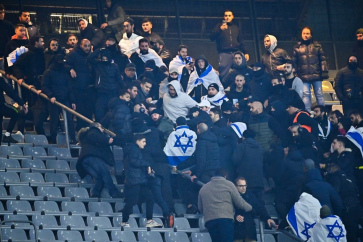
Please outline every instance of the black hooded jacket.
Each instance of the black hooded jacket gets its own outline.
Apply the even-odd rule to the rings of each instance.
[[[11,39],[11,37],[15,34],[15,30],[11,22],[8,21],[4,19],[2,20],[0,20],[0,34],[1,32],[0,41],[0,57],[4,57],[5,55],[5,48],[7,44]]]
[[[130,186],[135,185],[146,184],[147,182],[147,169],[150,165],[150,163],[143,157],[142,150],[135,144],[130,144],[125,147],[124,159],[125,171],[126,178],[125,181],[125,185]]]
[[[54,62],[55,64],[55,56],[59,54],[66,55],[65,48],[63,47],[61,48],[60,46],[56,52],[51,51],[49,47],[44,51],[45,65],[45,69],[48,69]]]
[[[120,71],[120,73],[123,73],[127,64],[129,63],[128,58],[125,54],[121,53],[121,52],[119,49],[117,44],[115,44],[107,47],[105,48],[109,50],[111,54],[111,58],[112,58],[115,64],[117,64],[118,67]]]
[[[247,63],[243,63],[240,65],[239,66],[234,63],[233,63],[231,68],[229,71],[229,72],[224,78],[222,82],[223,86],[226,88],[234,84],[235,78],[237,75],[241,75],[244,76],[246,84],[248,85],[250,83],[253,76],[253,72],[251,68],[247,66]]]
[[[118,135],[124,135],[130,132],[131,130],[131,118],[132,118],[131,114],[130,109],[127,102],[123,100],[118,97],[111,99],[108,105],[109,110],[112,110],[110,119],[111,123],[112,130]]]
[[[98,49],[103,47],[105,42],[105,36],[102,30],[89,23],[88,22],[87,28],[86,26],[85,30],[80,31],[81,37],[79,41],[80,43],[83,39],[87,39],[91,42],[94,51]]]
[[[251,82],[250,83],[250,87],[252,96],[256,98],[257,100],[263,104],[264,104],[265,100],[267,100],[271,94],[272,93],[272,89],[271,80],[267,74],[261,69],[263,72],[264,73],[260,76],[254,76]]]

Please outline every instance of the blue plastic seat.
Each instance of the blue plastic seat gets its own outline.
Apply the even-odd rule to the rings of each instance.
[[[142,227],[146,227],[147,219],[145,218],[140,218],[139,221],[139,225],[140,229]],[[154,221],[160,224],[164,224],[163,223],[160,218],[153,218]],[[162,227],[164,227],[163,225]]]
[[[21,201],[7,200],[6,204],[7,206],[7,211],[27,212],[32,212],[32,209],[30,203],[27,201]]]
[[[66,197],[83,198],[89,198],[89,195],[87,189],[82,187],[66,187],[65,190],[65,195]]]
[[[121,227],[122,221],[122,217],[120,216],[117,216],[113,217],[113,226],[116,227]],[[138,225],[135,219],[136,218],[130,217],[128,221],[128,222],[130,226],[130,228],[138,228]]]
[[[7,182],[20,182],[20,180],[18,174],[15,172],[0,172],[0,183]]]
[[[39,187],[38,186],[37,191],[38,196],[47,196],[48,198],[52,197],[53,198],[61,198],[62,196],[60,189],[57,187]]]
[[[89,217],[91,216],[87,217],[87,225],[90,226],[97,226],[99,228],[111,228],[112,226],[109,218],[107,217]]]
[[[44,148],[42,147],[24,147],[24,155],[27,156],[35,156],[33,157],[42,156],[47,156],[47,154]]]
[[[62,212],[63,211],[75,213],[87,213],[84,203],[80,202],[69,202],[65,201],[61,203]]]
[[[69,183],[68,179],[66,175],[62,173],[47,173],[46,172],[45,177],[46,182],[65,183]]]
[[[43,230],[37,230],[38,240],[43,241],[55,241],[55,237],[52,231],[53,230],[49,230],[45,229]],[[34,240],[35,239],[35,235],[34,230],[30,230],[29,235],[30,233],[30,239]]]
[[[48,149],[48,151],[50,156],[55,156],[59,159],[62,159],[67,160],[67,158],[72,158],[72,157],[69,150],[66,148],[52,148],[54,147]]]
[[[141,241],[156,242],[163,242],[163,240],[159,232],[153,231],[139,231],[138,234],[138,240]]]
[[[0,186],[0,197],[4,197],[8,196],[7,192],[4,186]]]
[[[46,169],[45,165],[43,161],[38,159],[30,160],[32,159],[24,159],[20,162],[22,163],[22,168],[31,168],[42,169]]]
[[[13,146],[0,146],[0,156],[6,157],[7,156],[23,156],[23,153],[20,147],[15,145],[11,145]]]
[[[42,225],[45,228],[54,228],[58,227],[58,224],[54,216],[50,215],[33,215],[32,218],[32,222],[36,225],[34,226],[38,226]]]
[[[2,240],[5,241],[12,239],[10,240],[14,241],[26,241],[27,239],[27,237],[25,231],[22,229],[9,229],[5,228],[3,229],[2,230]]]
[[[74,241],[78,240],[79,241],[83,241],[83,239],[81,233],[78,231],[72,231],[58,230],[57,233],[58,240],[63,240]]]
[[[187,242],[190,240],[185,232],[166,232],[165,235],[165,242]]]
[[[28,186],[10,186],[10,195],[12,196],[29,197],[33,197],[35,196],[32,188]]]
[[[96,230],[92,231],[88,230],[89,231],[84,231],[84,234],[85,240],[93,241],[97,242],[101,242],[110,241],[107,232],[103,230]]]
[[[40,145],[40,146],[43,145],[47,145],[49,144],[47,139],[45,135],[30,135],[26,134],[25,137],[25,142],[28,143],[33,143],[35,146]]]
[[[60,213],[59,208],[56,202],[54,201],[35,201],[34,204],[35,211],[44,211],[46,213]]]
[[[70,170],[68,162],[64,160],[47,160],[46,163],[47,170],[48,169],[65,170]]]
[[[131,231],[112,231],[111,234],[112,240],[115,241],[120,241],[135,242],[137,241],[133,232]]]
[[[192,233],[191,236],[191,242],[212,242],[211,238],[209,234],[210,233]]]
[[[44,182],[44,178],[43,178],[42,174],[38,173],[20,173],[20,180],[23,182]]]
[[[25,221],[23,222],[29,221],[28,217],[26,215],[16,214],[17,215],[11,214],[7,214],[5,215],[4,216],[4,221],[14,220],[19,221]],[[9,223],[5,223],[5,225],[9,225],[13,224],[17,227],[26,227],[30,225],[29,223],[25,223],[11,222],[7,222]]]
[[[112,208],[110,204],[111,203],[105,202],[89,202],[88,206],[89,210],[89,212],[98,212],[100,214],[112,214],[113,212]]]
[[[14,159],[0,159],[0,168],[21,168],[18,160]]]
[[[72,216],[67,215],[63,215],[61,216],[60,217],[60,222],[62,226],[80,227],[86,227],[86,226],[82,217],[83,216],[75,215],[70,215]]]

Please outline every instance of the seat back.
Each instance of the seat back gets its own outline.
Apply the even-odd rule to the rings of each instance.
[[[20,180],[23,182],[44,182],[44,180],[43,176],[39,173],[20,173]]]
[[[55,213],[59,212],[59,208],[57,203],[54,201],[35,201],[34,203],[34,207],[36,211],[43,211],[47,213]]]
[[[60,216],[60,222],[62,226],[80,227],[86,227],[83,219],[82,216],[76,215],[70,215],[72,216],[67,215],[64,215]]]
[[[0,168],[21,168],[18,160],[14,159],[0,159]]]
[[[24,155],[27,156],[36,156],[34,157],[41,156],[47,156],[47,154],[44,148],[42,147],[24,147]]]
[[[11,239],[13,241],[26,241],[27,239],[27,237],[25,231],[22,229],[11,229],[6,228],[2,229],[2,240],[7,240]]]
[[[20,182],[20,180],[18,174],[15,172],[0,172],[0,183],[3,182]]]
[[[89,212],[98,212],[100,214],[112,214],[113,212],[112,208],[110,204],[111,203],[105,202],[89,202],[88,206],[89,210]]]
[[[99,230],[89,231],[89,230],[84,232],[84,236],[86,241],[88,240],[89,241],[101,242],[110,241],[107,232],[103,230]]]
[[[65,174],[61,173],[47,173],[46,172],[45,177],[46,182],[65,183],[69,183],[68,178]]]
[[[57,232],[58,240],[74,240],[83,241],[83,239],[81,233],[78,231],[72,231],[62,230],[58,230]]]
[[[89,195],[87,189],[82,187],[66,187],[65,190],[65,195],[66,197],[83,198],[89,198]]]
[[[47,145],[49,144],[47,139],[45,135],[32,135],[26,134],[25,137],[25,142],[28,143],[34,143],[36,145]]]
[[[66,170],[70,170],[70,168],[68,162],[64,160],[48,160],[47,159],[46,164],[47,169]]]
[[[30,160],[32,159],[23,159],[21,163],[22,163],[22,168],[31,168],[42,169],[46,169],[45,165],[43,161],[38,159]]]
[[[0,156],[23,156],[23,153],[20,147],[15,145],[11,145],[13,146],[0,146]]]
[[[195,232],[191,234],[191,242],[212,242],[211,238],[209,234],[210,233],[195,233]]]
[[[165,235],[165,242],[180,242],[189,241],[189,239],[186,233],[184,232],[166,232]]]
[[[32,212],[32,209],[30,203],[27,201],[19,201],[7,200],[6,204],[7,206],[7,211],[27,212]]]
[[[112,240],[115,241],[120,241],[135,242],[137,241],[133,232],[131,231],[112,231],[111,234]]]
[[[45,227],[58,227],[57,221],[56,220],[54,216],[50,215],[33,215],[32,218],[32,222],[37,226],[43,225],[41,226]]]
[[[34,197],[34,193],[32,188],[28,186],[10,186],[10,195],[12,196],[29,197]]]
[[[53,230],[37,230],[38,240],[43,241],[54,241],[55,239],[55,237],[52,231]],[[34,240],[35,238],[35,234],[34,230],[30,230],[29,235],[30,233],[30,239]]]
[[[174,221],[174,228],[181,229],[189,229],[191,228],[189,223],[187,219],[185,218],[175,218]]]
[[[62,196],[60,189],[57,187],[39,187],[38,186],[37,191],[38,196],[46,196],[50,198],[50,197],[57,198],[61,198]]]
[[[62,211],[81,213],[85,213],[87,212],[85,207],[84,203],[80,202],[63,202],[62,201],[61,206]]]
[[[139,231],[138,234],[138,240],[140,241],[157,242],[163,242],[162,238],[159,232],[153,231]]]
[[[87,216],[87,225],[90,226],[96,226],[100,228],[108,228],[112,227],[110,220],[108,217],[93,217],[89,216],[88,218]]]
[[[11,214],[8,214],[4,215],[4,221],[14,220],[19,221],[29,221],[28,217],[26,215],[22,215],[16,214],[17,215]],[[10,225],[13,224],[17,227],[25,227],[31,225],[28,223],[22,223],[12,222],[8,222],[4,224],[6,225]]]
[[[50,156],[55,156],[59,158],[60,159],[64,159],[66,160],[68,158],[72,158],[72,157],[69,150],[66,148],[52,148],[54,147],[48,149],[48,151]]]

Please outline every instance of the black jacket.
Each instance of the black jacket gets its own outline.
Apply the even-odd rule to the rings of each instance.
[[[222,31],[220,28],[222,24],[223,23],[218,23],[214,28],[211,34],[210,35],[210,40],[215,42],[216,40],[218,53],[229,52],[235,52],[239,50],[243,53],[246,54],[248,53],[243,42],[242,34],[239,28],[240,27],[236,25],[232,22],[228,23],[227,22],[228,28],[228,29]]]
[[[230,69],[228,74],[226,75],[222,81],[223,86],[226,88],[231,85],[234,84],[235,80],[236,75],[240,75],[244,76],[246,84],[247,86],[250,83],[253,76],[253,72],[251,68],[247,66],[247,63],[243,63],[240,65],[239,66],[234,63],[233,62],[231,69]]]
[[[129,186],[134,185],[146,184],[147,182],[147,169],[150,165],[143,157],[142,153],[139,147],[135,144],[131,144],[127,146],[126,145],[124,157],[125,174],[126,176],[125,185]]]
[[[302,99],[301,98],[298,93],[294,90],[291,90],[281,84],[279,85],[272,86],[273,93],[268,99],[268,106],[267,110],[270,110],[271,106],[271,102],[272,103],[275,101],[281,101],[284,105],[285,109],[285,111],[288,106],[289,103],[294,101],[303,103]],[[274,89],[277,87],[279,87],[279,89]]]
[[[357,99],[361,99],[362,97],[361,90],[362,92],[363,84],[363,70],[358,68],[359,69],[353,70],[348,67],[343,67],[345,68],[340,69],[337,74],[335,78],[335,89],[337,96],[341,101],[345,101]]]
[[[245,84],[241,92],[237,92],[236,89],[236,84],[234,83],[230,86],[230,90],[227,94],[228,99],[234,104],[236,104],[238,101],[243,100],[249,96],[250,96],[251,92],[249,86]]]
[[[356,56],[358,60],[358,68],[363,69],[363,41],[356,41],[356,42],[353,48],[353,54],[356,55]]]
[[[76,73],[77,77],[76,78],[72,78],[72,83],[73,87],[78,89],[79,90],[85,90],[92,84],[93,84],[92,80],[91,71],[91,65],[87,59],[88,54],[84,52],[81,48],[77,46],[66,56],[66,62],[70,69],[73,69]]]
[[[219,148],[217,142],[217,138],[210,130],[198,135],[196,149],[195,153],[196,155],[196,166],[192,169],[192,173],[198,177],[201,177],[202,173],[206,171],[214,171],[220,167],[220,161]]]
[[[102,133],[98,128],[94,127],[90,127],[87,131],[83,132],[79,135],[81,146],[81,152],[77,161],[76,167],[77,171],[81,178],[84,178],[88,173],[84,168],[82,164],[83,160],[88,157],[96,157],[102,159],[107,165],[114,166],[114,157],[112,152],[110,148],[109,138]]]
[[[75,99],[72,87],[71,81],[71,77],[69,71],[64,67],[54,64],[43,74],[42,88],[42,92],[50,98],[55,97],[58,101],[62,102],[64,100],[68,100],[71,104],[75,103]]]
[[[105,48],[107,49],[111,52],[111,56],[115,64],[117,64],[118,67],[120,71],[120,73],[123,73],[127,64],[129,63],[128,57],[120,51],[117,44],[113,44],[115,45],[112,45]]]
[[[347,149],[344,151],[339,155],[337,153],[333,153],[329,158],[326,163],[335,163],[339,165],[341,171],[343,172],[350,177],[355,180],[354,174],[355,168],[355,160],[354,153],[350,150],[352,149]]]
[[[322,178],[319,170],[315,169],[313,169],[308,171],[307,176],[308,176],[308,180],[307,184],[303,188],[302,192],[306,192],[318,199],[321,205],[328,205],[331,210],[332,214],[338,215],[338,217],[341,213],[343,204],[342,205],[342,200],[341,198],[337,192],[329,183],[325,182],[322,181]]]
[[[233,162],[236,167],[237,177],[243,177],[247,179],[249,187],[258,188],[264,188],[263,181],[263,151],[261,147],[253,138],[248,138],[238,145],[234,151],[233,156]]]
[[[298,123],[301,125],[305,125],[311,127],[311,134],[317,139],[319,133],[318,124],[315,119],[310,117],[309,115],[305,113],[301,113],[298,117],[297,119],[297,123]],[[288,125],[292,125],[294,120],[296,116],[301,110],[295,113],[296,114],[291,115],[290,120],[290,124]]]
[[[196,117],[194,117],[190,114],[191,115],[190,120],[187,121],[187,126],[188,124],[189,128],[195,132],[197,132],[197,125],[200,123],[206,123],[209,128],[213,126],[213,122],[209,114],[202,110],[200,110],[199,113],[200,114]]]
[[[138,92],[135,98],[135,104],[142,104],[140,103],[146,104],[146,99],[150,97],[150,91],[149,94],[147,94],[143,91],[141,86],[139,86],[137,87],[138,91]]]
[[[151,80],[152,82],[152,87],[149,93],[149,97],[152,97],[153,100],[158,100],[159,98],[159,88],[160,84],[167,76],[164,72],[160,70],[160,68],[156,66],[154,70],[152,71],[145,71],[137,78],[141,81],[144,79],[142,78],[147,78]]]
[[[272,92],[272,89],[271,80],[267,74],[268,73],[264,73],[262,76],[258,77],[255,77],[255,75],[250,83],[250,87],[252,96],[256,98],[257,100],[263,104],[264,103],[266,99],[268,99]]]
[[[56,52],[51,51],[48,47],[44,52],[45,64],[45,69],[48,69],[54,62],[55,64],[55,56],[59,54],[66,55],[65,48],[62,48],[60,46]]]
[[[83,39],[87,39],[90,41],[94,51],[98,49],[103,47],[105,42],[105,36],[102,30],[88,23],[87,27],[82,31],[80,31],[81,38],[79,40],[79,44]]]
[[[112,110],[110,119],[111,123],[112,130],[118,135],[124,135],[130,132],[131,130],[131,114],[130,109],[126,101],[117,97],[112,99],[111,99],[108,105],[109,109]]]
[[[292,59],[295,63],[297,68],[296,70],[298,78],[299,76],[303,82],[309,82],[320,81],[328,78],[328,67],[325,55],[322,48],[321,44],[316,41],[309,40],[311,41],[299,42],[294,46],[293,50]]]
[[[13,65],[13,74],[17,79],[21,79],[26,77],[25,82],[30,85],[34,85],[36,89],[40,89],[40,84],[39,77],[43,75],[45,68],[44,50],[39,48],[32,47],[28,47],[29,51],[21,55]]]
[[[22,46],[27,46],[29,42],[29,40],[27,39],[21,39],[21,40],[14,38],[17,36],[13,36],[14,39],[12,39],[8,42],[6,44],[4,51],[4,69],[7,74],[12,74],[14,73],[12,71],[13,67],[9,67],[7,62],[5,58],[9,56],[9,54],[18,48]]]
[[[119,69],[117,65],[113,63],[100,61],[96,60],[97,56],[101,53],[101,50],[97,50],[89,54],[87,58],[90,63],[94,66],[96,74],[95,87],[97,89],[98,93],[104,93],[108,94],[115,93],[117,94],[119,89],[123,86],[123,81],[122,83],[121,75]]]
[[[6,83],[4,78],[0,74],[0,94],[1,92],[0,99],[0,105],[4,105],[5,101],[5,98],[3,94],[5,92],[7,95],[8,96],[16,102],[21,106],[25,105],[24,104],[24,102],[16,93],[11,87],[11,86]]]
[[[154,43],[155,43],[160,40],[162,40],[162,39],[157,33],[153,32],[151,32],[151,34],[147,32],[145,32],[143,31],[139,34],[149,41],[151,47]]]
[[[275,48],[272,54],[270,51],[266,50],[264,54],[262,56],[261,61],[264,65],[265,67],[265,71],[270,77],[271,78],[279,74],[283,74],[283,71],[281,71],[277,70],[277,66],[284,64],[285,64],[286,60],[289,60],[290,58],[285,50],[279,48]]]
[[[11,39],[12,36],[15,35],[15,30],[13,26],[10,21],[4,20],[0,20],[0,34],[1,32],[0,41],[0,57],[4,57],[5,55],[5,48],[7,44]]]
[[[241,240],[247,237],[251,240],[257,241],[256,230],[256,225],[254,219],[256,215],[260,216],[260,219],[265,222],[272,218],[268,214],[264,206],[256,197],[253,193],[247,190],[245,194],[241,194],[241,197],[248,203],[252,206],[253,210],[249,212],[240,209],[236,209],[235,215],[234,228],[234,240]],[[244,222],[241,223],[236,220],[236,216],[240,215],[244,217]],[[250,184],[250,182],[247,183]]]

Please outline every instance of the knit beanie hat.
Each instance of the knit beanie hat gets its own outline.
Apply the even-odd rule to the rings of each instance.
[[[356,33],[357,34],[363,34],[363,28],[361,28],[357,30]]]
[[[323,205],[320,210],[320,216],[321,218],[325,218],[331,215],[332,215],[330,208],[326,205]]]
[[[186,119],[183,117],[178,117],[176,120],[176,122],[177,126],[186,125],[187,123]]]
[[[235,132],[239,138],[242,138],[243,136],[244,131],[247,130],[247,127],[245,123],[241,122],[235,122],[230,125],[231,127]]]
[[[219,93],[219,88],[218,84],[214,83],[213,83],[209,85],[208,88],[209,89],[211,87],[215,88]]]
[[[151,112],[150,116],[156,113],[160,115],[163,115],[163,112],[159,109],[155,109]]]
[[[153,69],[153,71],[156,67],[155,61],[151,59],[152,60],[147,60],[145,63],[144,67],[147,68]]]

